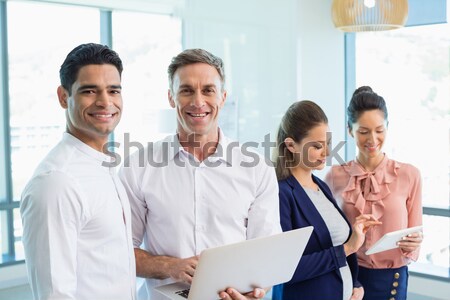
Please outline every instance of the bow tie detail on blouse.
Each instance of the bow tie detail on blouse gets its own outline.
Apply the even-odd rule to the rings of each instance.
[[[348,203],[352,204],[361,214],[366,213],[373,214],[375,218],[379,219],[384,214],[384,204],[382,200],[386,198],[390,193],[389,184],[395,180],[397,176],[396,169],[400,167],[398,165],[395,161],[389,160],[385,156],[382,162],[371,172],[367,172],[358,162],[354,161],[343,168],[350,174],[350,179],[342,194],[343,199]],[[367,204],[369,208],[365,209]]]

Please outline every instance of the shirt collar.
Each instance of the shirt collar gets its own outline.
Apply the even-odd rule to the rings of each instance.
[[[88,156],[98,161],[103,162],[110,162],[112,161],[112,157],[107,155],[106,154],[96,150],[83,142],[71,134],[67,132],[63,132],[63,141],[76,148]]]
[[[228,153],[227,149],[231,141],[224,135],[223,131],[219,127],[219,139],[217,148],[215,152],[206,159],[212,162],[221,161],[226,163],[232,166],[232,152]],[[174,159],[182,153],[193,155],[186,151],[180,143],[177,134],[172,135],[169,141],[169,159],[173,160]],[[217,150],[220,149],[220,151]]]

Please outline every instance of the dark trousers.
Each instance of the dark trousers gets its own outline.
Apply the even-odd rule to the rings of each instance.
[[[359,272],[358,279],[364,288],[364,296],[363,300],[407,300],[407,288],[409,275],[407,266],[399,268],[385,269],[370,269],[359,266]]]

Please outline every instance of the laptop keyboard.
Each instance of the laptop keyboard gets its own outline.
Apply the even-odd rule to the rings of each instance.
[[[185,289],[187,290],[182,290],[175,293],[187,299],[189,294],[189,289]]]

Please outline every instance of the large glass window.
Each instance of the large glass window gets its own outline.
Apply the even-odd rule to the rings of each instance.
[[[20,194],[36,166],[53,146],[59,141],[65,128],[65,118],[64,111],[59,105],[56,93],[56,89],[59,84],[59,68],[67,53],[78,44],[85,42],[96,42],[100,41],[99,11],[95,9],[25,2],[7,2],[8,72],[9,76],[8,87],[9,93],[10,147],[6,153],[11,153],[11,199],[6,199],[11,205],[2,212],[1,237],[3,259],[0,262],[23,259],[24,255],[21,241],[22,231],[19,209]],[[33,25],[24,27],[24,22]]]
[[[360,33],[356,37],[356,86],[369,85],[377,92],[384,97],[388,105],[389,117],[388,137],[384,150],[391,158],[412,164],[420,169],[423,181],[424,233],[425,237],[419,261],[410,268],[420,272],[449,277],[449,255],[450,239],[449,216],[449,162],[450,142],[448,137],[450,121],[450,24],[440,24],[415,27],[410,27],[392,31]]]
[[[16,2],[8,2],[9,87],[10,105],[11,153],[12,158],[13,186],[14,200],[19,200],[24,185],[31,175],[36,165],[56,142],[61,138],[65,125],[65,117],[64,110],[60,107],[56,93],[56,89],[60,83],[59,76],[59,68],[68,52],[80,43],[100,41],[99,11],[95,9],[44,4],[36,4]],[[33,26],[24,26],[24,20]]]

